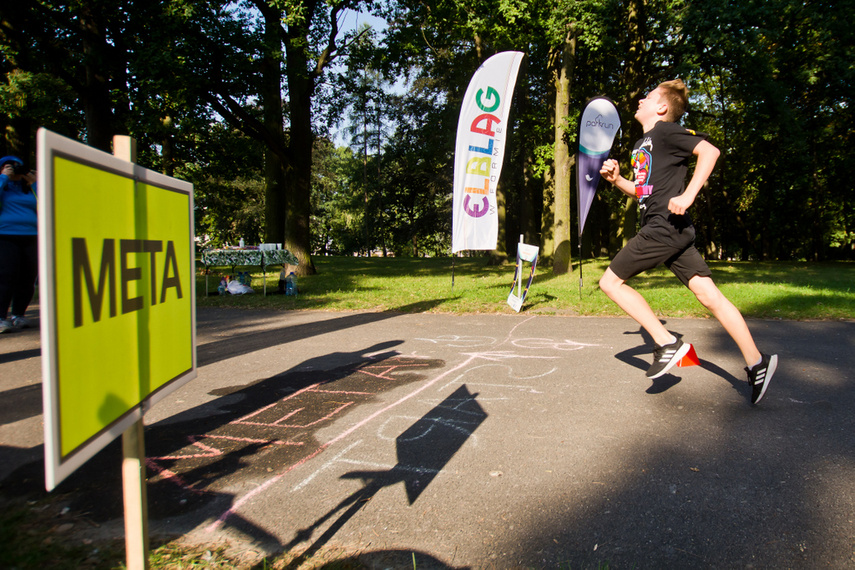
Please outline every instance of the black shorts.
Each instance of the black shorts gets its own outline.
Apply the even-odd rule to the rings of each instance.
[[[711,271],[697,249],[693,244],[681,249],[671,245],[665,244],[642,234],[637,234],[618,253],[612,261],[609,267],[618,277],[625,281],[643,272],[663,264],[675,274],[686,287],[690,279],[696,275],[707,277],[711,277]]]

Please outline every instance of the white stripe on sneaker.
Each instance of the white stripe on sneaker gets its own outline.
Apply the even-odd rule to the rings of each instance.
[[[667,362],[676,352],[676,350],[672,349],[670,349],[664,353],[660,359],[660,362]]]
[[[651,376],[648,376],[649,379],[655,379],[662,376],[668,372],[688,353],[692,346],[690,343],[684,343],[677,349],[668,349],[658,361],[666,363],[662,370]]]

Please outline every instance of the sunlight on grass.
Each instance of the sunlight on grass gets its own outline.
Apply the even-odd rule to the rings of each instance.
[[[457,258],[454,262],[454,282],[452,287],[452,260],[448,258],[382,258],[316,257],[315,262],[318,274],[298,278],[299,295],[295,297],[280,295],[262,296],[262,272],[253,273],[254,294],[239,296],[205,296],[205,275],[197,275],[198,306],[219,306],[282,309],[307,309],[337,311],[357,310],[452,313],[515,313],[506,303],[515,267],[509,263],[498,266],[486,265],[486,258]],[[713,277],[726,296],[749,318],[814,319],[855,319],[855,263],[789,263],[711,262]],[[609,263],[607,259],[585,260],[581,290],[577,262],[571,274],[554,276],[549,266],[540,265],[521,312],[534,314],[597,316],[624,315],[598,288],[598,279]],[[642,293],[656,313],[664,317],[709,317],[708,313],[667,269],[659,268],[633,279],[629,283]],[[278,290],[278,273],[267,273],[267,292]],[[215,292],[222,271],[213,270],[208,279],[209,291]]]

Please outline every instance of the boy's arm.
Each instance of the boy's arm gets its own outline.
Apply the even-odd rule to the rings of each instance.
[[[689,183],[684,192],[679,196],[672,198],[669,202],[668,208],[670,212],[680,215],[684,214],[692,204],[700,190],[711,174],[720,154],[720,150],[707,141],[703,140],[694,148],[693,153],[697,158],[696,165]]]
[[[614,185],[624,193],[632,197],[636,197],[635,188],[635,184],[631,181],[625,178],[620,174],[618,162],[612,158],[604,162],[600,171],[601,176],[607,181]]]

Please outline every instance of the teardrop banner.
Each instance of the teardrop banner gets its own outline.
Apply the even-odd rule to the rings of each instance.
[[[603,163],[609,156],[615,138],[621,127],[620,115],[615,104],[610,98],[600,96],[588,101],[581,116],[579,128],[579,146],[576,163],[577,177],[579,254],[580,258],[580,296],[582,287],[582,251],[581,240],[586,220],[595,196],[601,176],[600,171]]]
[[[504,158],[504,150],[508,132],[507,122],[518,71],[524,56],[523,52],[500,52],[486,60],[475,72],[465,94],[459,117],[455,150],[452,220],[452,253],[464,250],[496,250],[498,235],[498,214],[496,190]]]
[[[621,127],[621,120],[617,109],[613,101],[606,97],[596,97],[587,102],[580,121],[579,148],[577,156],[577,178],[579,225],[579,236],[582,236],[585,223],[601,177],[600,170],[604,161],[609,157],[614,139]]]

